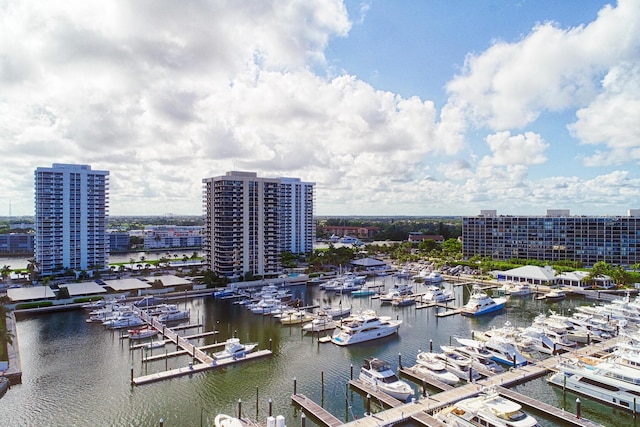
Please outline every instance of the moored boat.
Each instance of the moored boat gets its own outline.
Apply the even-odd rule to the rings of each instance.
[[[331,337],[331,341],[335,344],[344,346],[386,337],[391,335],[397,332],[403,320],[391,320],[388,316],[380,317],[371,313],[364,313],[357,316],[354,316],[343,322],[338,326],[338,331]]]
[[[461,314],[467,316],[477,316],[491,313],[499,311],[503,309],[507,300],[503,297],[492,298],[477,285],[473,285],[472,292],[469,301],[461,309]]]
[[[158,330],[148,326],[145,326],[140,328],[130,329],[128,331],[128,335],[129,339],[134,340],[140,340],[152,337],[158,334]]]
[[[259,344],[255,343],[242,344],[238,338],[230,338],[225,341],[225,345],[223,350],[212,354],[212,357],[217,360],[221,359],[232,358],[236,359],[244,356],[254,350],[254,348]]]
[[[430,352],[419,352],[416,359],[416,365],[412,368],[412,372],[422,375],[428,376],[449,385],[456,385],[459,381],[459,377],[445,369],[445,366],[442,360],[437,357],[436,353]]]
[[[319,312],[311,322],[309,322],[302,326],[302,330],[306,332],[319,332],[327,330],[332,330],[336,328],[337,324],[332,317],[325,312]]]
[[[482,426],[505,427],[538,427],[539,425],[536,419],[523,411],[521,405],[505,398],[501,396],[493,389],[486,389],[479,396],[461,400],[449,407],[442,410],[435,415],[435,418],[448,426],[463,427]]]
[[[400,380],[390,366],[389,363],[376,358],[364,359],[363,365],[360,370],[359,379],[363,382],[403,402],[408,400],[413,394],[413,390],[407,382]]]

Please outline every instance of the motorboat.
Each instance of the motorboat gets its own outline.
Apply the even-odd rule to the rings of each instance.
[[[158,334],[158,330],[148,326],[132,329],[128,329],[128,335],[129,339],[134,340],[139,340],[149,338],[154,336]]]
[[[146,349],[149,350],[157,348],[161,348],[165,346],[166,342],[163,340],[156,340],[152,341],[145,346]]]
[[[244,423],[240,419],[224,414],[217,414],[214,420],[214,427],[245,427]]]
[[[338,326],[338,330],[331,336],[331,341],[335,344],[344,346],[386,337],[398,332],[402,320],[393,320],[387,316],[380,317],[374,313],[368,312],[350,318],[344,321]]]
[[[349,278],[344,280],[341,284],[337,285],[334,289],[335,292],[340,293],[350,293],[354,291],[360,290],[362,287],[362,283],[353,278]]]
[[[375,294],[375,293],[374,289],[362,287],[358,289],[351,292],[352,297],[366,297],[371,296]]]
[[[293,310],[286,311],[277,316],[278,321],[284,325],[288,325],[306,323],[311,322],[315,317],[308,312],[304,310],[295,309]]]
[[[443,302],[447,301],[451,299],[453,295],[450,290],[442,290],[439,286],[433,285],[428,285],[426,291],[421,298],[422,302],[427,303],[432,303]]]
[[[484,369],[496,373],[500,373],[504,371],[504,368],[494,361],[490,352],[486,350],[482,342],[474,340],[456,337],[456,339],[460,345],[452,348],[453,350],[471,359],[472,361],[471,367],[479,370]]]
[[[537,420],[523,411],[521,405],[505,398],[499,395],[495,389],[491,388],[485,390],[478,396],[462,400],[442,410],[435,414],[435,418],[448,426],[462,427],[467,426],[521,427],[539,427]]]
[[[514,327],[510,321],[505,321],[504,325],[500,327],[492,326],[486,331],[472,330],[472,338],[481,341],[487,341],[496,336],[507,338],[511,340],[515,340],[519,333],[518,329]]]
[[[537,352],[543,353],[548,355],[552,355],[556,353],[556,344],[546,332],[544,329],[536,326],[528,326],[520,331],[519,338],[527,341],[529,345],[534,348]]]
[[[302,330],[305,332],[319,332],[327,330],[334,330],[337,326],[336,321],[334,321],[333,317],[326,313],[321,311],[322,312],[317,313],[315,317],[312,321],[307,323],[302,326]]]
[[[413,284],[407,284],[397,283],[384,295],[380,296],[379,300],[381,304],[391,304],[393,298],[402,296],[411,295],[413,294]]]
[[[126,310],[120,312],[115,316],[103,321],[104,326],[110,329],[115,329],[133,327],[141,326],[145,323],[134,311],[130,310]]]
[[[461,379],[471,382],[480,378],[480,374],[476,370],[472,369],[472,359],[462,354],[457,352],[450,346],[441,346],[442,352],[435,355],[443,361],[446,369]]]
[[[366,358],[360,371],[359,378],[362,382],[399,400],[405,402],[413,395],[413,390],[407,382],[400,380],[391,368],[389,363],[376,358]]]
[[[7,377],[3,376],[0,376],[0,398],[3,397],[6,392],[10,387],[10,381]]]
[[[503,309],[506,303],[507,299],[503,297],[492,298],[477,285],[474,285],[472,291],[469,301],[461,309],[461,314],[467,316],[477,316],[491,313],[499,311]]]
[[[545,294],[545,295],[538,298],[543,300],[552,302],[557,301],[563,300],[567,296],[565,292],[559,289],[551,289],[550,291]]]
[[[337,306],[325,306],[321,308],[321,311],[329,315],[334,319],[344,317],[350,315],[352,310],[350,306],[348,307],[343,307],[341,303]]]
[[[233,358],[234,359],[244,357],[246,354],[251,352],[259,344],[257,343],[242,344],[238,338],[230,338],[225,341],[224,349],[221,351],[212,354],[212,357],[217,360],[229,358]]]
[[[439,272],[434,270],[427,274],[423,279],[425,284],[437,284],[443,281],[444,280],[440,273]]]
[[[521,283],[505,282],[502,287],[497,289],[498,293],[515,297],[525,296],[533,294],[533,290],[528,283],[523,282]]]
[[[443,361],[437,357],[437,354],[432,352],[419,352],[416,359],[416,364],[412,369],[413,373],[428,376],[446,384],[453,385],[457,384],[459,380],[458,376],[450,372],[446,369]]]
[[[253,314],[271,314],[275,310],[282,308],[282,301],[278,298],[264,298],[254,304],[247,306]]]
[[[402,268],[401,270],[395,273],[394,272],[394,277],[401,279],[408,279],[412,277],[413,277],[413,273],[407,268]]]
[[[484,343],[484,347],[491,353],[493,360],[511,367],[517,367],[525,365],[528,363],[527,359],[523,356],[517,348],[513,340],[500,336],[494,336]]]
[[[391,300],[391,305],[397,307],[401,307],[408,306],[412,305],[416,303],[416,297],[412,295],[407,295],[403,296],[394,297],[392,301]]]
[[[582,357],[564,358],[556,367],[557,372],[549,377],[547,381],[551,384],[574,392],[609,405],[629,411],[635,412],[640,410],[640,402],[637,398],[640,393],[640,369],[619,363],[614,360],[603,362]]]
[[[176,305],[172,304],[166,304],[160,311],[157,317],[157,319],[160,323],[177,322],[190,319],[190,311],[186,310],[179,310]]]

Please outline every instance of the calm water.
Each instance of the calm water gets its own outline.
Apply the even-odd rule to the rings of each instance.
[[[354,309],[374,308],[382,315],[398,316],[404,321],[398,336],[344,348],[329,344],[318,344],[317,338],[300,334],[300,326],[282,326],[269,316],[253,315],[241,306],[206,298],[178,302],[191,309],[192,321],[203,318],[206,330],[219,329],[219,335],[199,340],[203,345],[223,341],[236,331],[242,341],[260,341],[260,348],[268,348],[270,338],[274,354],[270,357],[247,362],[217,370],[133,388],[129,383],[131,366],[136,376],[188,365],[190,358],[182,357],[145,364],[141,363],[142,351],[129,351],[126,340],[121,340],[116,332],[106,331],[99,325],[85,323],[85,312],[78,311],[30,317],[18,321],[17,327],[22,358],[23,384],[12,388],[0,401],[0,426],[54,425],[59,426],[155,426],[162,417],[166,426],[211,426],[217,413],[237,414],[237,400],[242,399],[242,415],[263,420],[268,416],[268,398],[273,400],[274,414],[285,415],[288,426],[300,426],[300,412],[291,403],[294,376],[297,381],[298,392],[306,394],[341,419],[361,417],[364,411],[364,397],[347,387],[352,363],[356,376],[363,358],[373,356],[385,359],[397,366],[399,353],[405,366],[413,365],[419,349],[427,349],[431,339],[434,346],[449,344],[453,335],[470,336],[470,329],[486,329],[492,325],[501,326],[507,319],[518,326],[526,325],[538,313],[551,307],[559,311],[567,311],[585,301],[567,300],[551,305],[531,299],[512,299],[503,314],[476,319],[453,316],[436,319],[433,309],[380,307],[377,300],[344,298],[343,304],[353,304]],[[575,395],[563,395],[540,379],[515,388],[521,392],[575,413]],[[582,412],[584,416],[611,427],[635,425],[632,415],[593,403],[582,397]],[[294,296],[305,299],[307,303],[338,304],[339,297],[299,285],[293,289]],[[542,414],[534,413],[544,426],[555,426]],[[458,286],[455,293],[459,303],[468,295]],[[414,385],[416,398],[422,392]],[[164,353],[165,349],[156,349],[154,353]],[[393,279],[385,278],[388,287]]]

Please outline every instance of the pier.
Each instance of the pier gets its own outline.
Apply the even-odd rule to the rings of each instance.
[[[172,343],[176,345],[176,351],[148,357],[142,359],[143,363],[168,357],[183,355],[192,355],[193,361],[188,366],[138,377],[134,377],[133,368],[131,368],[131,384],[136,386],[192,374],[209,370],[216,369],[219,367],[264,357],[272,354],[271,350],[260,350],[245,354],[241,357],[231,357],[218,360],[207,354],[204,350],[220,346],[224,346],[225,343],[217,343],[209,346],[197,347],[193,344],[189,342],[189,338],[196,338],[216,334],[217,331],[204,332],[187,336],[181,336],[173,329],[166,326],[142,310],[137,310],[141,319],[154,328],[164,337],[165,344]],[[196,364],[194,360],[198,360],[201,363]]]
[[[541,411],[549,416],[566,424],[579,427],[597,427],[601,425],[592,421],[536,400],[511,390],[508,388],[545,375],[556,366],[563,356],[557,355],[538,362],[511,369],[501,373],[482,378],[474,382],[454,387],[440,382],[430,377],[424,377],[416,374],[412,368],[400,368],[399,372],[423,387],[423,398],[409,403],[403,403],[389,396],[385,396],[358,380],[350,380],[349,385],[369,395],[390,408],[374,414],[346,423],[335,424],[323,423],[325,427],[336,427],[340,425],[352,427],[376,427],[380,425],[390,425],[412,420],[427,426],[439,426],[444,425],[434,418],[433,414],[464,399],[475,397],[488,388],[493,388],[500,394],[526,407]],[[305,396],[293,393],[292,400],[308,413],[322,421],[322,417],[329,417],[327,411],[315,404],[310,403]],[[575,351],[575,354],[585,357],[591,357],[596,354],[600,354],[615,346],[618,339],[614,338],[603,342],[587,346]],[[441,391],[430,395],[425,391],[426,384]],[[340,422],[334,416],[332,422]]]

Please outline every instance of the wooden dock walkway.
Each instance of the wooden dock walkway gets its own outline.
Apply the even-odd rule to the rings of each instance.
[[[214,369],[267,356],[273,353],[269,350],[261,350],[246,354],[240,358],[227,358],[215,361],[208,364],[202,363],[174,369],[155,373],[138,377],[132,378],[132,384],[137,386],[182,376],[189,375]]]
[[[399,406],[405,403],[383,392],[374,389],[369,385],[365,383],[358,379],[353,379],[349,381],[350,386],[354,388],[363,393],[368,394],[379,402],[391,408]]]
[[[310,415],[324,427],[337,427],[343,425],[343,422],[310,399],[309,399],[304,395],[299,393],[292,395],[292,400],[308,414]]]
[[[497,386],[496,391],[501,395],[524,406],[538,410],[552,415],[556,418],[569,425],[580,426],[601,426],[599,424],[583,418],[579,418],[574,414],[568,412],[529,397],[506,388]]]

